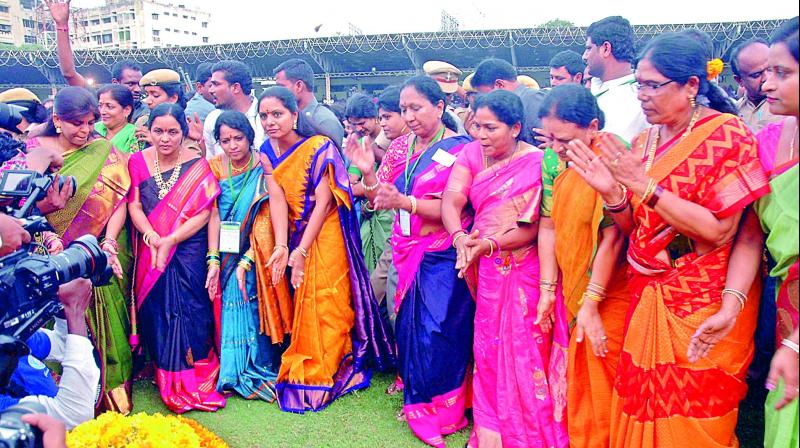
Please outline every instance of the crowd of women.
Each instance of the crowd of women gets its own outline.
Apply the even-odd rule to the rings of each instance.
[[[221,409],[230,393],[277,403],[286,412],[320,411],[342,395],[369,386],[372,369],[398,371],[390,392],[403,391],[401,418],[424,443],[443,448],[446,436],[467,427],[468,408],[474,420],[469,447],[735,446],[739,403],[744,398],[758,308],[763,247],[776,261],[779,338],[768,381],[766,440],[770,446],[798,446],[798,118],[798,18],[786,22],[773,36],[764,90],[770,99],[770,112],[787,117],[755,135],[736,116],[730,100],[708,79],[704,46],[675,33],[657,36],[642,50],[635,75],[639,97],[650,127],[629,143],[603,130],[604,114],[588,89],[576,84],[550,89],[539,111],[546,150],[521,141],[525,111],[518,96],[500,89],[475,98],[469,138],[449,128],[445,94],[433,79],[418,75],[378,97],[380,122],[392,142],[380,161],[364,142],[346,144],[343,154],[330,139],[310,132],[290,90],[270,86],[258,99],[258,112],[267,140],[255,149],[253,129],[244,113],[224,111],[213,131],[224,153],[208,161],[185,143],[192,131],[177,98],[151,103],[146,148],[129,120],[134,103],[130,92],[122,86],[102,87],[96,95],[76,86],[57,93],[51,121],[27,146],[57,149],[65,160],[59,174],[76,176],[76,189],[52,190],[42,207],[55,231],[39,237],[53,254],[84,233],[99,237],[117,276],[110,285],[95,288],[89,319],[101,363],[101,409],[129,412],[136,354],[146,353],[163,401],[172,412]],[[361,223],[373,219],[392,223],[387,245],[377,237],[375,254],[364,261]],[[382,253],[389,257],[397,285],[376,299],[369,276]],[[361,173],[353,186],[345,160]],[[352,190],[363,196],[359,215]]]

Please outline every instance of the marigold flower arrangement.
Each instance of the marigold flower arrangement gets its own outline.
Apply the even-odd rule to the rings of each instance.
[[[724,70],[724,63],[720,58],[716,58],[708,61],[707,66],[707,79],[710,80],[716,79]]]
[[[227,444],[222,439],[194,420],[174,415],[163,415],[159,413],[152,415],[140,413],[127,417],[115,412],[109,412],[101,415],[95,419],[81,424],[67,434],[67,447],[85,448],[89,447],[108,448],[170,448],[174,447],[191,448],[227,448]]]

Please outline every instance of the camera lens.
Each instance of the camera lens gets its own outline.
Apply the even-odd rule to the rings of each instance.
[[[57,275],[60,284],[66,283],[75,279],[83,277],[90,278],[103,274],[107,269],[107,257],[100,247],[95,237],[91,235],[85,235],[73,241],[64,251],[50,259],[57,271]]]

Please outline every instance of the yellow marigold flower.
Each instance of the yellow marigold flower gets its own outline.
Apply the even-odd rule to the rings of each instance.
[[[716,79],[722,72],[724,68],[724,63],[720,58],[715,58],[707,63],[707,79],[710,80]]]

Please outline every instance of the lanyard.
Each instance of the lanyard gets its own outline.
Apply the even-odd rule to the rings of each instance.
[[[231,191],[232,196],[234,201],[230,211],[233,211],[246,185],[250,175],[252,171],[253,163],[253,155],[251,151],[250,159],[248,165],[247,173],[242,186],[238,193],[236,193],[232,180],[232,163],[230,159],[228,161],[228,175],[229,173],[228,181]]]
[[[409,168],[410,160],[415,148],[416,142],[416,135],[414,138],[407,153],[406,162],[404,173],[404,178],[405,182],[404,189],[404,194],[407,195],[409,190],[410,185],[409,185],[411,177],[414,173],[423,155],[429,148],[442,139],[445,132],[445,127],[443,126],[436,135],[433,140],[417,159],[409,172]]]

